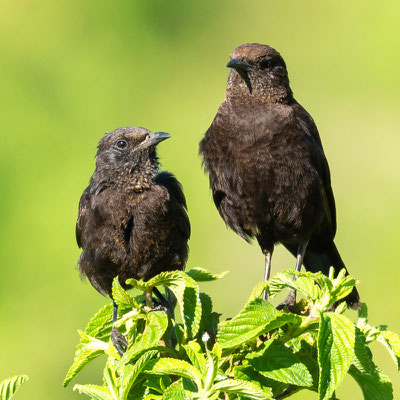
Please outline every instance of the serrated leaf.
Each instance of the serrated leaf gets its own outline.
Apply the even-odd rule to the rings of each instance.
[[[132,361],[139,354],[143,351],[151,348],[158,345],[159,340],[161,339],[168,326],[168,318],[166,314],[162,311],[155,311],[148,313],[148,317],[147,323],[142,335],[138,337],[131,347],[127,350],[121,359],[121,363],[125,364]]]
[[[269,303],[261,299],[254,299],[236,316],[232,319],[221,323],[219,332],[217,336],[217,341],[222,348],[233,348],[250,341],[265,333],[289,323],[299,325],[302,320],[299,316],[289,313],[285,313],[277,310]]]
[[[269,281],[262,281],[257,284],[252,291],[252,292],[246,303],[247,304],[257,298],[261,298],[265,290],[267,290],[269,294],[268,288],[269,286]]]
[[[158,393],[162,394],[165,390],[171,383],[171,379],[166,375],[161,376],[157,375],[144,374],[145,378],[146,377],[144,384],[147,387]]]
[[[238,379],[252,382],[260,386],[261,389],[265,392],[268,397],[276,397],[284,392],[289,386],[289,385],[279,382],[270,379],[260,374],[256,371],[250,366],[246,365],[237,365],[233,370],[234,378]]]
[[[129,295],[122,287],[119,281],[119,277],[115,277],[112,284],[112,297],[116,304],[120,307],[126,307],[139,309],[139,306],[132,296]]]
[[[161,358],[161,359],[149,361],[144,372],[151,374],[158,375],[176,375],[187,378],[192,379],[196,384],[198,388],[200,388],[202,379],[200,372],[193,366],[186,361],[169,358]]]
[[[109,390],[106,388],[102,386],[92,385],[80,385],[78,384],[74,386],[73,390],[77,390],[81,393],[85,394],[96,400],[114,400]]]
[[[389,331],[381,331],[379,336],[378,336],[377,340],[383,344],[388,350],[399,372],[400,368],[400,339],[399,335],[393,332]]]
[[[228,393],[235,394],[246,397],[247,399],[258,400],[267,400],[272,398],[265,393],[261,388],[252,382],[235,379],[229,379],[216,383],[211,390],[216,391],[226,392]]]
[[[214,274],[207,270],[203,268],[200,268],[196,267],[198,268],[193,268],[185,273],[187,273],[191,278],[198,282],[212,281],[215,280],[219,279],[226,275],[229,271],[225,271],[219,274]]]
[[[28,380],[29,380],[29,377],[25,375],[18,375],[7,378],[0,382],[0,400],[10,400],[22,384]]]
[[[203,375],[205,375],[207,371],[207,362],[204,354],[202,351],[201,347],[198,343],[194,341],[190,341],[185,345],[183,346],[186,352],[186,353],[194,367]]]
[[[194,280],[183,271],[170,271],[160,273],[146,282],[142,280],[128,279],[127,283],[139,289],[146,291],[151,291],[154,286],[166,286],[172,291],[177,299],[185,328],[185,335],[187,339],[193,338],[197,333],[199,329],[201,317],[201,305],[198,286]]]
[[[316,284],[315,279],[315,274],[305,272],[303,273],[295,274],[295,271],[290,270],[286,270],[280,273],[275,274],[269,282],[268,291],[270,297],[274,297],[276,294],[285,289],[298,290],[311,300],[316,301],[321,295],[321,291],[320,287]],[[297,275],[297,279],[293,280],[293,275]]]
[[[354,358],[355,328],[352,322],[346,317],[340,314],[328,312],[321,313],[320,320],[318,340],[318,360],[320,372],[319,388],[318,388],[320,400],[330,399],[336,388],[341,383],[349,368]]]
[[[63,387],[66,387],[77,374],[89,363],[100,355],[104,353],[104,349],[98,348],[100,347],[95,347],[85,341],[78,344],[76,350],[72,366],[71,366],[66,375],[65,379],[63,383]],[[103,342],[106,346],[108,345]]]
[[[207,362],[206,373],[204,377],[203,376],[204,385],[203,385],[206,391],[207,390],[211,387],[214,382],[215,378],[217,374],[219,358],[218,354],[218,350],[214,353],[212,352],[208,352],[207,357]]]
[[[355,357],[348,373],[356,380],[360,387],[366,400],[393,400],[393,392],[392,385],[389,379],[372,361],[372,354],[366,343],[363,333],[358,329],[356,329],[355,350]]]
[[[121,378],[122,381],[120,386],[123,394],[119,396],[124,400],[127,400],[130,391],[132,386],[135,382],[135,381],[138,376],[146,366],[149,361],[159,352],[154,350],[153,351],[149,351],[145,353],[137,360],[133,366],[129,365],[130,364],[126,365],[124,369],[124,373]]]
[[[164,393],[162,397],[162,400],[188,400],[192,399],[191,393],[187,391],[183,388],[181,380],[177,382],[175,382],[168,387]]]
[[[85,329],[85,333],[100,340],[108,341],[110,337],[112,326],[112,304],[109,304],[102,307],[91,319],[88,323]]]
[[[172,286],[179,285],[185,280],[187,276],[184,272],[175,270],[177,271],[170,271],[162,272],[149,280],[145,282],[141,278],[140,280],[132,279],[127,279],[126,283],[140,290],[145,291],[151,291],[154,287],[159,286],[164,286],[168,287]]]
[[[275,340],[269,340],[264,343],[264,349],[259,352],[250,354],[246,357],[252,367],[262,375],[279,382],[305,387],[309,387],[313,385],[313,380],[311,375],[306,366],[294,355],[290,349],[283,344]]]

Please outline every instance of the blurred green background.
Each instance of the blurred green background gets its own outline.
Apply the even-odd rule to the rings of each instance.
[[[96,143],[105,132],[121,126],[136,125],[172,133],[174,137],[158,147],[164,169],[172,170],[183,184],[187,198],[192,226],[188,267],[201,266],[216,272],[231,271],[222,281],[203,285],[203,290],[213,295],[215,308],[223,312],[225,317],[234,315],[243,304],[252,288],[263,277],[263,257],[256,245],[250,246],[226,228],[214,207],[197,152],[199,142],[223,98],[228,71],[225,65],[233,48],[244,42],[267,43],[279,50],[287,62],[293,90],[297,99],[313,116],[318,126],[331,167],[338,217],[337,244],[351,272],[360,280],[359,291],[369,306],[371,324],[388,324],[390,329],[400,332],[400,315],[397,304],[400,274],[398,263],[400,232],[400,113],[400,30],[398,1],[287,0],[275,1],[184,1],[146,0],[140,1],[2,0],[0,19],[0,85],[1,89],[0,200],[0,309],[2,321],[0,332],[0,378],[19,373],[28,374],[32,380],[16,395],[20,399],[69,399],[81,397],[71,387],[63,390],[61,383],[72,360],[78,338],[76,330],[83,327],[91,315],[107,301],[86,282],[81,282],[75,267],[80,252],[75,243],[74,228],[79,198],[93,171]],[[393,380],[396,398],[400,398],[400,379],[388,355],[375,346],[375,360]],[[341,399],[362,399],[361,392],[350,377],[337,392]],[[102,359],[75,380],[80,383],[100,383]],[[273,272],[294,265],[294,259],[279,247],[273,259]],[[311,392],[304,392],[293,399],[317,399]]]

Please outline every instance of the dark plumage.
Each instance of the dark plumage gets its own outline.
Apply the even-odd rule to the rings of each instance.
[[[311,116],[293,97],[284,60],[278,52],[269,46],[254,43],[241,45],[234,50],[227,66],[231,68],[226,91],[226,97],[200,144],[200,149],[205,169],[209,176],[214,202],[221,216],[228,226],[245,239],[256,238],[266,258],[266,280],[269,276],[270,260],[275,244],[280,242],[297,257],[297,270],[304,261],[305,268],[313,272],[320,271],[327,274],[330,266],[334,266],[337,271],[345,267],[333,241],[336,231],[336,214],[328,164],[326,160],[317,128]],[[358,294],[355,289],[346,300],[350,306],[357,307],[359,302]]]
[[[190,225],[186,210],[186,201],[180,184],[174,176],[168,172],[158,172],[159,164],[157,159],[155,145],[171,135],[161,132],[153,133],[146,129],[136,127],[118,128],[106,134],[99,142],[96,160],[96,169],[80,200],[76,232],[78,245],[82,248],[79,265],[82,276],[86,276],[94,287],[103,294],[111,295],[112,280],[117,276],[124,287],[127,278],[141,278],[148,279],[163,271],[184,269],[188,254],[187,242],[190,235]]]

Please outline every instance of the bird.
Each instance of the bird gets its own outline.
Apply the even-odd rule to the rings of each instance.
[[[174,175],[166,171],[159,172],[159,163],[156,152],[156,145],[172,136],[167,132],[153,132],[141,127],[121,127],[105,134],[98,143],[95,170],[87,187],[80,198],[76,230],[77,245],[82,249],[78,263],[81,276],[86,277],[95,289],[103,295],[112,297],[112,282],[117,275],[122,287],[127,288],[126,280],[131,278],[147,280],[164,271],[183,270],[188,257],[188,240],[190,236],[190,227],[185,196],[181,185]],[[114,326],[118,308],[113,299],[113,325],[111,337],[115,347],[122,355],[127,344],[125,339]]]
[[[308,271],[328,274],[331,265],[338,273],[345,265],[334,242],[337,227],[335,204],[331,183],[330,171],[317,127],[312,117],[295,99],[291,90],[285,61],[277,50],[267,45],[256,43],[245,43],[234,49],[226,66],[230,69],[225,96],[210,126],[200,142],[199,153],[202,158],[204,170],[208,174],[214,203],[226,225],[247,241],[256,239],[265,257],[264,281],[270,278],[271,260],[275,245],[281,242],[296,258],[295,270],[300,271],[302,264]],[[360,299],[356,288],[344,299],[351,308],[360,308]],[[289,306],[295,303],[296,291],[291,291],[284,304]]]

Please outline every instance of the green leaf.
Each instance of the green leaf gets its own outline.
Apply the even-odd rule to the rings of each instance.
[[[400,370],[400,339],[399,335],[393,332],[389,331],[381,331],[380,334],[377,339],[380,342],[387,348],[399,372]]]
[[[313,380],[311,375],[306,366],[294,355],[290,349],[280,342],[271,339],[264,343],[264,349],[256,353],[250,353],[246,358],[248,359],[251,366],[262,375],[279,382],[301,386],[308,387],[313,385]]]
[[[175,382],[167,388],[162,397],[162,400],[190,400],[192,397],[191,393],[187,391],[183,388],[182,383],[181,381],[176,381],[178,382]]]
[[[218,351],[214,352],[208,352],[207,357],[207,364],[206,373],[203,379],[204,383],[204,387],[206,391],[207,390],[210,389],[214,382],[218,370],[219,356],[215,353],[218,353]]]
[[[285,289],[298,290],[313,301],[316,301],[321,295],[321,289],[316,283],[314,274],[308,272],[296,274],[297,278],[296,280],[293,280],[293,276],[295,275],[295,271],[290,270],[286,270],[280,273],[275,274],[269,282],[268,290],[270,297],[274,297],[276,294]]]
[[[157,360],[151,360],[148,364],[144,372],[151,374],[158,375],[177,375],[183,377],[188,378],[194,381],[199,389],[201,385],[202,378],[200,372],[193,366],[186,361],[169,358],[161,358]]]
[[[270,379],[262,375],[256,371],[250,366],[246,365],[239,365],[233,368],[234,378],[242,380],[249,381],[255,383],[261,387],[268,397],[276,397],[284,392],[289,386],[289,385],[279,382]]]
[[[202,311],[201,316],[200,327],[200,331],[202,331],[206,330],[206,325],[207,327],[208,320],[212,312],[213,305],[210,296],[204,293],[199,293]]]
[[[168,324],[168,318],[166,314],[162,311],[155,311],[148,313],[148,317],[147,324],[142,335],[138,337],[134,344],[127,350],[121,359],[121,363],[124,364],[128,363],[135,359],[135,357],[143,351],[151,348],[158,345],[158,343],[162,337],[167,328]]]
[[[108,341],[110,337],[112,326],[112,304],[109,304],[102,307],[91,319],[88,323],[85,329],[85,333],[100,340]]]
[[[349,374],[353,377],[360,387],[366,400],[393,400],[393,392],[392,385],[389,379],[372,361],[372,354],[366,343],[366,340],[362,332],[358,329],[356,329],[355,350],[355,358],[349,370]]]
[[[198,282],[212,281],[215,280],[219,279],[226,275],[229,271],[225,271],[219,274],[213,274],[209,271],[205,269],[201,268],[194,268],[186,272],[191,278]]]
[[[107,343],[91,337],[84,332],[78,331],[81,336],[81,342],[77,346],[72,366],[69,369],[63,383],[63,387],[66,387],[77,374],[90,362],[105,352],[108,347]]]
[[[185,334],[186,338],[193,338],[197,333],[199,329],[201,317],[201,305],[198,286],[194,280],[183,271],[170,271],[166,272],[163,272],[144,283],[142,280],[128,279],[127,283],[139,289],[146,291],[151,291],[156,286],[166,286],[172,291],[177,299],[185,328]]]
[[[130,391],[132,386],[135,382],[135,381],[138,376],[146,366],[150,359],[154,357],[158,352],[154,350],[153,351],[149,351],[143,354],[136,362],[133,366],[129,364],[125,366],[124,373],[122,377],[122,382],[121,386],[122,392],[122,396],[120,396],[123,400],[127,400]]]
[[[269,281],[261,281],[263,282],[259,282],[254,288],[249,298],[246,303],[247,304],[257,298],[261,298],[265,290],[267,290],[269,294],[268,288],[269,286]]]
[[[12,377],[4,379],[4,380],[0,382],[0,400],[10,400],[21,385],[28,380],[29,380],[29,377],[25,375],[17,375]]]
[[[201,347],[198,343],[194,341],[190,341],[190,342],[183,346],[186,352],[186,353],[194,367],[204,376],[207,372],[207,362],[204,354],[201,349]]]
[[[74,386],[73,390],[77,390],[81,393],[86,394],[92,398],[90,399],[101,400],[114,400],[109,390],[106,388],[102,386],[92,385],[80,385],[78,384]]]
[[[320,400],[330,399],[338,385],[341,383],[349,368],[354,358],[355,328],[353,324],[347,317],[339,314],[328,312],[326,313],[321,313],[318,340],[318,360],[320,372],[319,388],[318,388]]]
[[[168,272],[163,272],[157,275],[146,282],[141,279],[140,280],[132,279],[127,279],[126,283],[138,289],[146,292],[151,291],[154,287],[159,286],[167,286],[167,287],[179,285],[186,280],[186,274],[181,271],[166,271]]]
[[[115,277],[112,284],[112,297],[117,305],[120,307],[124,307],[133,308],[139,309],[139,306],[132,296],[129,295],[122,287],[119,281],[118,277]]]
[[[235,394],[254,400],[262,400],[273,399],[265,393],[259,386],[254,383],[247,381],[235,379],[226,379],[215,384],[212,389],[214,391],[219,391],[228,393]]]
[[[232,319],[221,323],[219,332],[216,339],[222,348],[233,348],[250,341],[265,333],[289,323],[297,325],[300,325],[302,318],[296,315],[276,310],[271,304],[261,299],[256,298],[249,303],[239,314]]]

